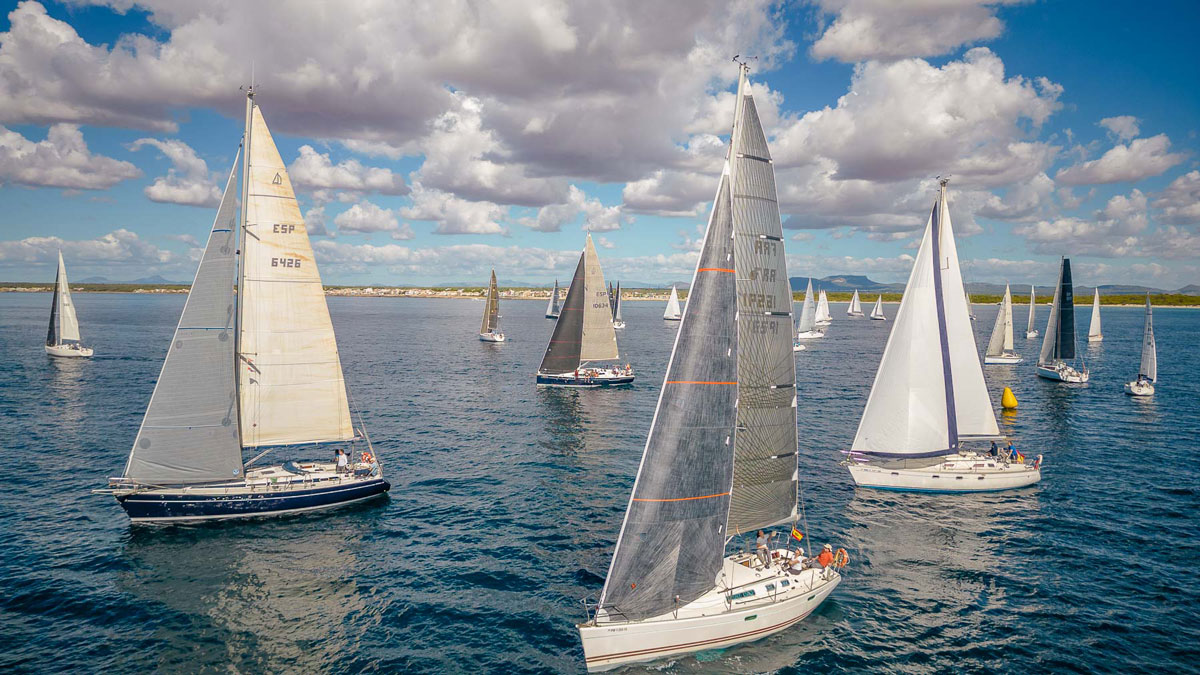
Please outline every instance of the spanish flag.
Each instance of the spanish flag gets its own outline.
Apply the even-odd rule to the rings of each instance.
[[[1025,457],[1022,453],[1018,452],[1016,456],[1016,461],[1020,463],[1022,463],[1025,461]]]
[[[803,538],[804,534],[795,527],[794,526],[791,532],[791,537],[800,542]]]

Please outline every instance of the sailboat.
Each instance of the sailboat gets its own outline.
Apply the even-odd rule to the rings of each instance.
[[[1076,357],[1073,286],[1069,259],[1064,257],[1061,262],[1059,279],[1055,292],[1036,370],[1039,376],[1048,379],[1070,383],[1086,383],[1090,377],[1086,367],[1081,363],[1078,368],[1067,362]]]
[[[1088,342],[1099,342],[1103,340],[1103,336],[1101,327],[1100,306],[1100,299],[1097,287],[1094,291],[1094,298],[1091,318],[1088,335]]]
[[[964,289],[964,293],[968,312],[969,319],[972,321],[976,321],[976,316],[971,298],[969,292]]]
[[[621,313],[621,298],[620,281],[616,283],[615,291],[611,295],[612,319],[614,329],[619,330],[624,329],[625,325]]]
[[[988,345],[984,360],[985,365],[1009,365],[1022,362],[1022,356],[1014,351],[1014,337],[1012,311],[1012,304],[1010,288],[1006,284],[1006,289]]]
[[[479,340],[484,342],[499,343],[506,341],[505,335],[499,330],[499,297],[496,276],[493,268],[487,293],[483,319],[479,335]]]
[[[845,462],[855,482],[860,486],[893,490],[947,492],[977,492],[1022,487],[1040,481],[1040,455],[1037,462],[1007,461],[962,449],[964,443],[1001,439],[985,382],[966,306],[956,247],[946,199],[947,179],[943,179],[928,223],[852,447]]]
[[[78,321],[67,278],[64,260],[60,250],[58,256],[58,266],[45,349],[48,355],[56,357],[92,357],[95,350],[82,344]]]
[[[536,376],[537,386],[575,387],[592,388],[632,384],[634,378],[632,367],[589,365],[619,359],[618,347],[602,271],[590,233],[588,233],[582,253],[546,351]]]
[[[663,315],[663,320],[673,321],[677,321],[681,320],[682,315],[676,286],[673,285],[669,299]]]
[[[1029,300],[1029,308],[1026,335],[1026,339],[1033,339],[1039,337],[1039,331],[1035,328],[1036,298],[1035,287],[1031,285]]]
[[[250,88],[247,92],[245,133],[242,150],[234,162],[201,261],[122,477],[110,478],[108,488],[94,492],[114,495],[134,523],[171,523],[274,515],[322,509],[376,497],[390,489],[365,430],[353,423],[333,328],[309,238],[286,169]],[[255,462],[278,447],[329,443],[328,453],[348,451],[345,461],[287,461],[277,466],[253,467]],[[236,177],[238,162],[243,156],[240,228]],[[259,455],[244,463],[243,450],[259,450]]]
[[[1124,385],[1125,393],[1134,396],[1149,396],[1155,393],[1154,384],[1157,378],[1157,365],[1156,346],[1153,329],[1152,312],[1149,293],[1147,292],[1145,321],[1140,365],[1138,375],[1135,381],[1129,382]]]
[[[831,566],[802,569],[792,563],[795,550],[779,541],[758,555],[740,551],[725,555],[732,538],[783,524],[797,533],[797,434],[794,361],[786,357],[790,343],[791,307],[773,168],[742,66],[734,128],[687,303],[600,601],[584,602],[588,620],[578,625],[588,671],[597,671],[760,639],[796,624],[818,607],[842,581],[838,569],[849,557],[839,554]]]
[[[816,309],[816,326],[829,326],[832,322],[832,317],[830,313],[826,291],[820,289]]]
[[[796,341],[821,338],[824,337],[824,331],[816,328],[816,310],[813,295],[812,283],[810,278],[807,286],[797,328],[797,332],[795,337]]]
[[[873,320],[886,320],[886,317],[883,312],[882,303],[882,297],[880,294],[870,313],[869,318]]]
[[[560,295],[558,282],[556,278],[546,311],[545,318],[552,319],[558,319],[560,314]]]
[[[847,311],[847,315],[851,317],[862,317],[864,314],[862,310],[859,293],[857,289],[854,292]]]

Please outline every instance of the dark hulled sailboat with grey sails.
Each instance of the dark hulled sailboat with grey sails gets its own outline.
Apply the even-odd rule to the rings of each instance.
[[[595,388],[631,384],[635,378],[631,366],[607,365],[620,359],[608,293],[595,248],[589,233],[542,362],[535,377],[538,386]]]
[[[169,523],[273,515],[326,508],[374,497],[389,489],[364,428],[353,423],[333,329],[309,239],[285,167],[251,91],[247,97],[241,216],[239,224],[235,161],[188,298],[122,476],[110,479],[108,489],[96,491],[114,495],[134,523]],[[293,446],[318,444],[330,455],[339,450],[337,461],[289,461],[277,466],[254,467],[255,462],[269,452]],[[242,458],[244,450],[258,453],[247,462]]]
[[[801,621],[831,593],[842,579],[834,566],[801,569],[782,542],[757,553],[724,551],[731,540],[763,528],[797,524],[797,426],[791,302],[772,164],[743,66],[740,73],[731,143],[645,449],[603,591],[580,629],[588,671],[606,670],[630,663],[731,645],[764,637]]]
[[[1070,260],[1064,257],[1060,265],[1060,272],[1036,369],[1037,375],[1046,379],[1070,383],[1086,383],[1089,378],[1089,372],[1082,359],[1076,360],[1076,343],[1074,299]]]

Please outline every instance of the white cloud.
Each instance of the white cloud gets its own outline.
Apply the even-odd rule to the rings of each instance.
[[[107,189],[122,181],[140,176],[141,172],[131,163],[91,153],[78,127],[70,124],[55,124],[49,128],[46,139],[37,143],[0,125],[0,182],[9,182],[32,186],[98,190]]]
[[[1050,254],[1071,253],[1077,255],[1104,257],[1145,256],[1146,252],[1139,237],[1148,227],[1147,208],[1147,198],[1141,191],[1134,189],[1129,196],[1117,195],[1111,198],[1102,209],[1097,211],[1092,219],[1084,219],[1076,217],[1061,217],[1050,220],[1044,220],[1015,228],[1014,233],[1024,237],[1032,244],[1035,252]]]
[[[581,215],[585,216],[582,229],[594,232],[602,232],[620,229],[621,225],[632,221],[631,217],[624,214],[621,206],[606,206],[597,199],[588,199],[585,193],[575,185],[569,186],[566,203],[551,204],[540,209],[535,218],[522,219],[522,223],[531,229],[544,232],[559,232],[562,226],[573,221]]]
[[[1015,0],[950,0],[907,2],[891,0],[816,0],[815,4],[834,18],[812,45],[811,54],[819,60],[828,59],[852,62],[944,55],[962,45],[996,38],[1003,32],[1004,24],[995,14],[995,7]]]
[[[1162,222],[1174,225],[1192,225],[1200,223],[1200,171],[1194,170],[1175,178],[1153,203],[1154,207],[1161,210],[1157,217]]]
[[[327,229],[327,223],[324,204],[312,208],[305,212],[303,216],[307,233],[311,236],[327,236],[331,237],[335,235]]]
[[[617,245],[606,238],[607,237],[600,236],[595,239],[595,243],[602,248],[607,249],[615,249]]]
[[[58,237],[33,237],[10,241],[0,241],[0,265],[8,266],[24,263],[57,263],[57,254],[61,250],[65,258],[73,264],[101,263],[107,265],[155,265],[171,262],[174,258],[172,253],[143,240],[134,232],[124,229],[118,229],[95,239],[87,240],[68,240]]]
[[[1169,153],[1170,141],[1164,133],[1153,137],[1135,139],[1126,145],[1118,144],[1099,158],[1059,170],[1055,177],[1057,182],[1066,185],[1086,185],[1122,182],[1134,182],[1160,174],[1183,161],[1185,157],[1182,153]]]
[[[316,190],[345,190],[357,192],[376,192],[388,195],[408,195],[409,189],[402,177],[385,168],[366,166],[354,159],[348,159],[333,165],[329,153],[319,153],[311,145],[302,145],[299,150],[299,155],[288,168],[289,175],[296,186]]]
[[[402,217],[417,220],[432,221],[436,223],[435,234],[505,234],[505,229],[499,222],[506,214],[506,209],[494,203],[482,201],[469,201],[443,191],[426,188],[417,181],[413,186],[412,196],[413,202],[411,206],[402,208],[398,211]]]
[[[381,232],[390,232],[392,238],[398,240],[407,240],[415,238],[415,234],[409,224],[400,224],[394,211],[382,208],[371,202],[365,200],[352,206],[347,210],[334,218],[334,223],[338,228],[338,234],[348,234],[352,233],[365,234]]]
[[[1027,220],[1037,216],[1051,207],[1055,187],[1053,181],[1044,173],[1039,173],[1028,181],[1011,186],[1006,191],[1003,198],[993,193],[985,193],[984,202],[975,212],[977,216],[1007,220]]]
[[[151,201],[203,207],[215,207],[220,203],[221,191],[210,174],[206,162],[197,155],[195,150],[182,141],[175,139],[142,138],[135,141],[130,145],[130,149],[136,151],[147,145],[156,148],[173,163],[166,176],[157,177],[152,184],[144,188],[144,193]]]
[[[625,208],[635,213],[649,214],[673,217],[694,217],[702,214],[715,193],[719,173],[708,174],[690,171],[660,170],[643,179],[628,182],[623,189],[622,195]]]
[[[1103,118],[1098,124],[1108,130],[1110,134],[1120,141],[1127,141],[1138,136],[1140,130],[1139,125],[1140,121],[1137,117],[1127,115]]]

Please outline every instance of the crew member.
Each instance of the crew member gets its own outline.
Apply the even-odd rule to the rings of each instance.
[[[817,563],[823,568],[827,567],[832,563],[834,558],[831,544],[826,543],[824,546],[822,551],[816,559]]]

